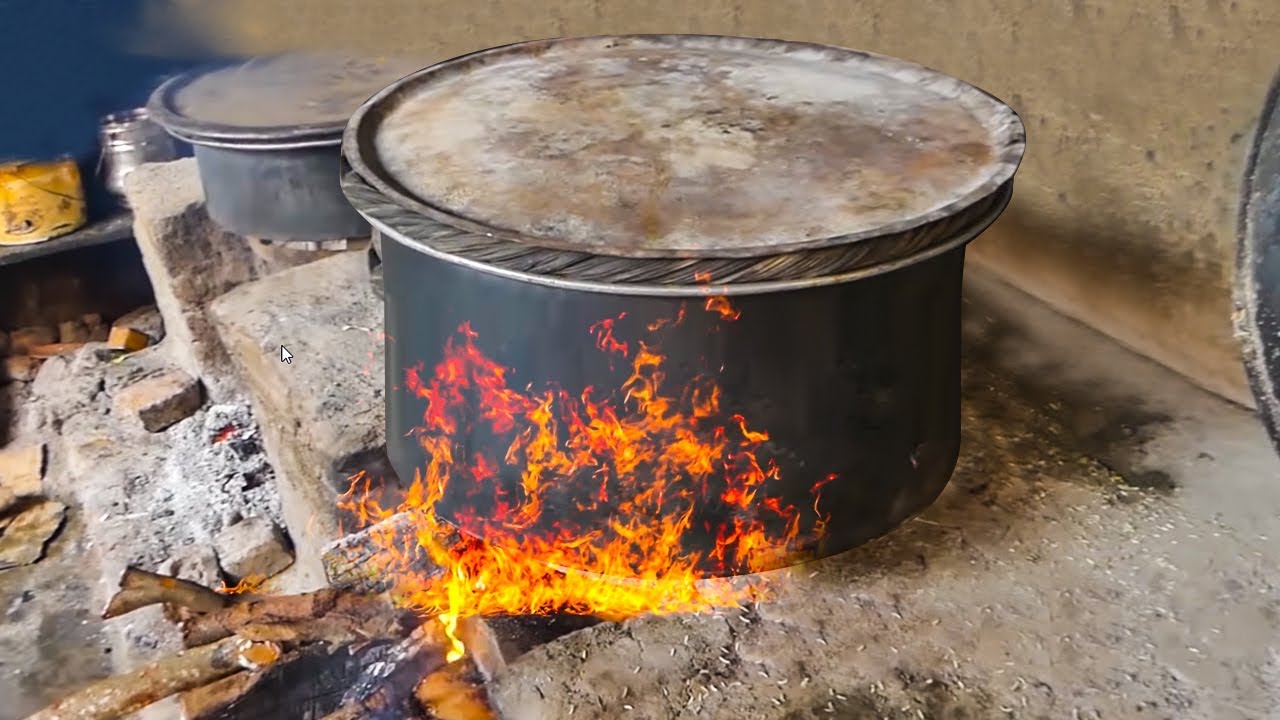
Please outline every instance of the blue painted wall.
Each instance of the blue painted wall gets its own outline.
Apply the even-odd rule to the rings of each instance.
[[[69,153],[91,169],[97,158],[97,121],[104,114],[144,104],[152,89],[166,76],[196,66],[199,61],[144,57],[127,51],[122,37],[138,20],[142,0],[0,0],[0,62],[3,68],[3,92],[0,96],[0,159],[44,159]]]

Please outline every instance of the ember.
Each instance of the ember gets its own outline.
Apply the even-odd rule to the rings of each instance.
[[[733,605],[766,592],[759,580],[704,582],[709,564],[722,575],[756,572],[793,561],[824,534],[826,518],[818,511],[819,490],[831,477],[815,484],[812,505],[798,508],[768,493],[779,469],[760,451],[770,436],[720,407],[720,387],[706,374],[674,394],[665,389],[660,333],[683,322],[684,310],[668,321],[649,323],[644,339],[629,342],[614,336],[624,315],[602,320],[589,328],[601,353],[628,364],[631,373],[616,391],[604,394],[588,386],[575,395],[559,387],[519,390],[509,387],[510,372],[476,348],[477,333],[467,322],[460,326],[429,377],[419,367],[409,371],[405,386],[426,402],[426,413],[416,434],[427,459],[399,507],[383,507],[369,491],[369,479],[357,475],[342,505],[369,523],[403,512],[414,520],[417,547],[408,547],[392,533],[372,534],[381,551],[374,564],[393,579],[395,595],[410,608],[437,615],[453,641],[452,660],[466,650],[453,631],[460,618],[477,615],[572,613],[619,618],[645,613],[686,612]],[[726,297],[708,298],[703,308],[727,323],[740,315]],[[701,511],[714,506],[731,519],[718,527],[707,527]],[[693,528],[714,536],[714,546],[701,548],[688,540]],[[418,556],[424,550],[443,573],[423,574]],[[446,522],[436,507],[446,496],[453,511]]]

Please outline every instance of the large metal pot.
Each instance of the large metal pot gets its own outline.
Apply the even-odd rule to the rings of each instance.
[[[666,386],[681,387],[708,372],[719,382],[721,416],[740,415],[770,435],[759,450],[778,466],[768,492],[790,507],[812,505],[819,486],[826,528],[784,559],[838,552],[878,536],[934,501],[951,476],[959,445],[959,319],[964,246],[1003,211],[1023,149],[1023,126],[1010,108],[967,84],[903,61],[843,49],[766,40],[697,36],[624,36],[531,42],[475,53],[417,72],[379,93],[353,115],[344,139],[344,191],[379,233],[386,315],[389,455],[400,477],[411,477],[426,464],[420,427],[432,418],[421,393],[404,392],[409,369],[438,367],[465,322],[477,350],[509,370],[510,387],[622,388],[634,367],[603,356],[587,329],[608,318],[617,337],[639,337],[676,317],[660,340]],[[473,519],[496,511],[492,497],[520,497],[521,467],[504,467],[496,478],[458,469],[436,512],[473,533]],[[751,504],[698,501],[686,546],[709,556],[729,526],[773,512],[763,493]],[[598,492],[595,478],[574,476],[541,498],[546,524],[587,522],[577,508]],[[455,462],[481,455],[501,459],[511,438],[482,429],[475,419],[459,423]],[[590,504],[602,534],[624,513],[617,498]],[[724,297],[739,315],[732,323],[712,311],[710,297]],[[744,569],[705,559],[699,569],[708,574],[734,574]],[[474,418],[498,411],[480,404]]]
[[[1265,99],[1246,166],[1239,217],[1237,261],[1235,276],[1236,331],[1241,341],[1246,369],[1259,412],[1276,448],[1280,451],[1280,73],[1278,73]]]
[[[321,242],[368,236],[369,227],[344,198],[338,183],[340,147],[343,129],[352,110],[380,88],[422,65],[416,61],[402,58],[375,60],[343,55],[299,53],[253,59],[234,66],[184,75],[167,80],[154,92],[148,104],[149,112],[169,133],[193,146],[210,216],[220,227],[242,236],[285,242]]]

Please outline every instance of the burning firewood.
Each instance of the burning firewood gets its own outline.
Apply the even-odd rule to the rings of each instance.
[[[229,637],[212,644],[188,650],[145,666],[131,673],[98,681],[30,716],[27,720],[114,720],[177,693],[203,686],[243,670],[257,670],[274,663],[281,657],[281,649],[276,644],[254,642],[238,637]]]
[[[460,661],[452,663],[426,676],[414,689],[414,697],[434,720],[495,720],[497,716],[491,705],[486,687],[486,678],[470,655]]]
[[[418,544],[416,520],[408,513],[399,513],[326,546],[322,556],[322,563],[330,585],[339,588],[348,588],[368,592],[384,592],[390,588],[392,573],[387,572],[386,562],[395,561],[401,571],[412,571],[415,576],[425,578],[442,571]],[[401,549],[393,557],[387,551],[388,546]],[[447,544],[454,539],[445,537],[441,540]]]
[[[413,716],[412,701],[415,688],[420,680],[446,665],[446,650],[450,644],[441,623],[427,622],[420,626],[407,638],[393,647],[381,658],[371,664],[346,694],[340,708],[326,716],[324,720],[396,720]]]
[[[187,720],[251,720],[297,717],[371,720],[430,716],[435,720],[492,720],[485,684],[505,666],[504,653],[487,623],[479,618],[461,618],[452,630],[468,652],[460,661],[449,662],[454,645],[443,622],[395,608],[387,596],[334,588],[290,596],[225,594],[194,583],[129,567],[121,577],[120,588],[103,613],[111,619],[150,605],[165,603],[170,619],[180,625],[187,650],[131,673],[96,682],[34,715],[31,720],[117,719],[171,695],[180,694]]]
[[[105,620],[114,618],[147,606],[163,603],[186,608],[199,613],[206,613],[222,609],[231,604],[233,596],[224,595],[197,583],[149,572],[133,567],[125,569],[119,584],[120,590],[112,597],[102,616]]]
[[[181,699],[184,719],[189,720],[277,720],[281,718],[320,718],[337,709],[346,690],[357,681],[364,669],[394,643],[385,641],[338,647],[318,644],[291,652],[274,665],[255,673],[244,672],[184,693]]]

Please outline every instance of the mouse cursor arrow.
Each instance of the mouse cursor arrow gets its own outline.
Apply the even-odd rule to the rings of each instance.
[[[291,352],[287,350],[286,346],[280,345],[280,361],[287,364],[291,364],[293,357]]]

